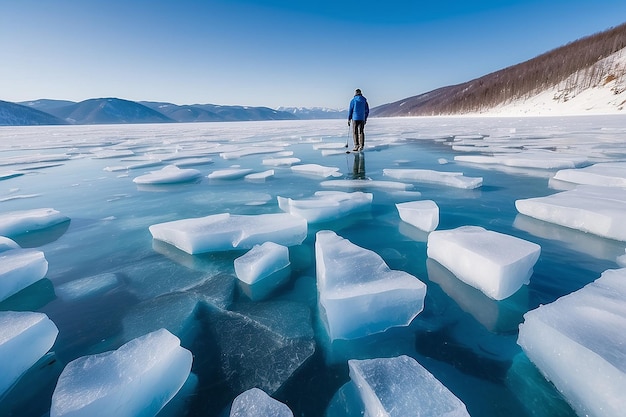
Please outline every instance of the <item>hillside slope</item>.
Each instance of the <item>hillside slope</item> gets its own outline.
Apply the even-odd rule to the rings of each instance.
[[[603,113],[621,112],[625,104],[626,96],[622,95],[626,81],[624,59],[626,44],[626,23],[614,28],[576,41],[527,61],[461,84],[445,87],[374,108],[372,116],[398,116],[449,115],[491,113],[505,114],[510,113],[538,114],[557,111],[561,115],[561,107],[568,108],[570,114],[584,113],[585,109]],[[570,102],[565,106],[554,106]],[[606,99],[607,103],[597,103]]]
[[[65,106],[50,109],[49,113],[70,123],[75,124],[106,124],[129,123],[152,123],[173,122],[170,118],[150,108],[135,102],[116,98],[98,98],[83,101]]]
[[[17,104],[0,100],[0,126],[12,126],[35,125],[58,125],[67,124],[65,121],[47,113],[31,108]]]

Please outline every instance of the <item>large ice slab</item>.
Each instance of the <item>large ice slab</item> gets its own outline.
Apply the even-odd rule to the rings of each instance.
[[[57,210],[50,208],[43,208],[39,209],[34,209],[8,212],[0,214],[0,235],[10,237],[51,227],[70,220],[69,218],[63,215]]]
[[[115,417],[154,416],[170,401],[183,385],[190,373],[192,362],[192,353],[180,346],[179,339],[163,328],[126,343],[117,350],[79,358],[69,363],[64,369],[60,376],[52,397],[50,417],[64,416]]]
[[[340,169],[336,167],[330,167],[317,164],[303,164],[299,165],[295,165],[291,167],[291,170],[296,173],[309,175],[313,176],[328,177],[337,177],[341,176]]]
[[[266,242],[261,245],[255,245],[250,251],[234,260],[234,267],[237,277],[242,283],[242,289],[252,300],[259,300],[268,295],[281,284],[288,279],[291,271],[289,256],[289,252],[288,247],[271,242]]]
[[[370,208],[374,196],[370,193],[356,192],[350,193],[338,191],[316,191],[314,196],[309,198],[296,200],[289,198],[277,196],[279,208],[284,211],[293,215],[305,218],[308,223],[317,223],[334,220],[352,213],[364,211]]]
[[[524,314],[524,323],[520,325],[518,343],[527,355],[549,381],[553,383],[579,415],[611,417],[623,416],[626,408],[626,297],[626,269],[606,270],[596,281],[575,292]]]
[[[400,218],[405,222],[410,224],[423,231],[430,232],[436,229],[439,223],[439,208],[435,202],[431,200],[421,200],[419,201],[414,201],[401,203],[397,203],[396,205]]]
[[[0,313],[0,398],[19,378],[26,371],[48,352],[55,342],[59,330],[46,314],[34,312],[23,312],[5,311]]]
[[[605,237],[626,242],[626,189],[614,187],[609,188],[598,186],[583,185],[570,190],[543,197],[539,197],[519,200],[514,203],[520,213],[537,219]]]
[[[351,180],[329,180],[319,183],[323,187],[331,187],[357,189],[372,189],[395,190],[409,190],[415,187],[411,184],[394,181],[372,180],[353,179]]]
[[[19,249],[20,247],[16,242],[11,239],[8,238],[3,236],[0,236],[0,253],[5,251],[8,250],[15,249]]]
[[[230,417],[294,417],[288,406],[274,399],[263,391],[257,388],[251,388],[236,397],[233,402],[230,413]]]
[[[384,169],[382,174],[397,179],[407,181],[413,181],[423,183],[435,184],[464,189],[474,189],[480,187],[483,181],[482,177],[466,177],[462,172],[446,172],[423,169]]]
[[[467,155],[455,156],[454,160],[460,162],[466,162],[491,165],[501,165],[509,167],[543,169],[563,169],[581,167],[589,164],[589,158],[584,156],[547,150],[527,150],[523,152],[506,153],[491,155]],[[472,150],[481,150],[486,151],[486,149],[476,148]]]
[[[232,168],[216,170],[206,176],[210,179],[223,180],[227,180],[238,179],[244,177],[249,174],[253,172],[253,170],[248,168],[232,167]]]
[[[48,263],[43,252],[32,249],[11,249],[0,252],[0,302],[45,277],[48,270]]]
[[[133,182],[137,184],[149,184],[153,185],[158,184],[173,184],[194,181],[201,177],[201,171],[192,168],[182,169],[174,165],[168,165],[160,170],[151,172],[137,177],[133,179]]]
[[[533,272],[533,268],[539,257],[541,249],[539,245],[516,237],[492,231],[476,226],[465,226],[450,230],[432,231],[428,237],[427,254],[449,270],[462,281],[478,289],[492,299],[501,300],[512,295],[524,285],[528,283]]]
[[[404,417],[416,416],[423,417],[437,417],[441,416],[452,417],[469,417],[465,404],[427,370],[414,359],[405,355],[392,358],[381,358],[361,360],[349,360],[350,376],[352,381],[356,384],[365,407],[366,415],[373,416]]]
[[[626,187],[626,163],[622,162],[612,162],[610,163],[601,163],[578,169],[566,169],[558,171],[555,175],[554,179],[578,184],[604,186],[617,187]]]
[[[321,231],[316,234],[315,247],[318,291],[320,307],[331,340],[338,339],[352,339],[384,331],[391,327],[408,325],[423,309],[426,290],[426,285],[415,277],[403,271],[391,270],[380,256],[374,252],[360,247],[330,231]]]
[[[287,246],[300,245],[306,237],[307,231],[307,223],[305,219],[285,213],[252,215],[232,215],[228,213],[223,213],[199,218],[192,218],[157,224],[150,226],[149,229],[154,239],[160,240],[170,244],[190,254],[237,249],[250,249],[255,245],[270,241]]]

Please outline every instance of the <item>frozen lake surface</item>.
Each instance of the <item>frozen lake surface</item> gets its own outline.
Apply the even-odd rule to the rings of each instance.
[[[370,119],[366,128],[366,151],[346,154],[347,127],[342,120],[182,124],[37,127],[0,127],[0,216],[6,215],[0,230],[25,250],[42,252],[48,264],[46,276],[0,302],[0,311],[44,312],[59,330],[54,346],[7,391],[0,394],[0,416],[47,416],[60,375],[67,364],[81,357],[116,350],[132,340],[163,328],[180,338],[180,345],[194,354],[190,377],[159,416],[227,416],[233,399],[251,388],[258,388],[289,407],[295,416],[362,416],[363,407],[351,382],[348,361],[407,356],[414,359],[465,405],[470,416],[576,416],[574,410],[525,355],[517,340],[524,313],[579,290],[599,278],[605,270],[623,267],[626,243],[613,231],[623,225],[620,205],[607,215],[615,226],[571,228],[577,222],[541,220],[518,212],[515,201],[549,196],[584,184],[587,195],[604,195],[613,200],[624,194],[621,162],[626,162],[626,116],[591,116],[587,117]],[[315,234],[326,229],[380,256],[391,270],[406,272],[427,285],[423,310],[408,324],[357,339],[330,339],[317,301]],[[231,217],[281,213],[278,196],[303,211],[322,207],[323,221],[309,223],[304,242],[289,246],[289,268],[268,288],[250,288],[237,279],[233,262],[249,250],[240,248],[190,254],[151,236],[150,225],[228,213]],[[439,208],[438,231],[473,225],[538,244],[542,249],[528,284],[498,302],[456,278],[451,272],[427,256],[428,233],[400,220],[396,204],[429,199]],[[337,204],[333,198],[314,198],[319,191],[372,193],[371,205],[338,205],[336,219],[324,204]],[[55,210],[51,224],[40,229],[12,212]],[[607,163],[611,170],[582,177],[567,171]],[[0,243],[0,256],[16,252],[12,243]],[[612,175],[611,187],[603,187],[599,175]],[[594,222],[594,207],[583,207],[587,216]],[[542,215],[531,199],[528,213]]]

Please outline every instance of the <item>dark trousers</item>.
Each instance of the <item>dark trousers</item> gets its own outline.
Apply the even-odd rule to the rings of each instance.
[[[364,132],[365,120],[352,120],[353,137],[354,147],[356,149],[358,148],[363,150],[365,138]]]

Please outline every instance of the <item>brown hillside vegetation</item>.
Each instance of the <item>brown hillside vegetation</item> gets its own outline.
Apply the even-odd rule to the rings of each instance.
[[[607,83],[617,76],[606,71],[609,66],[599,66],[595,64],[626,47],[626,23],[609,30],[580,39],[524,62],[462,84],[441,88],[430,92],[377,107],[372,112],[372,116],[401,116],[444,115],[473,113],[515,100],[527,98],[563,82],[574,74],[582,74],[574,79],[578,89],[582,89]]]

